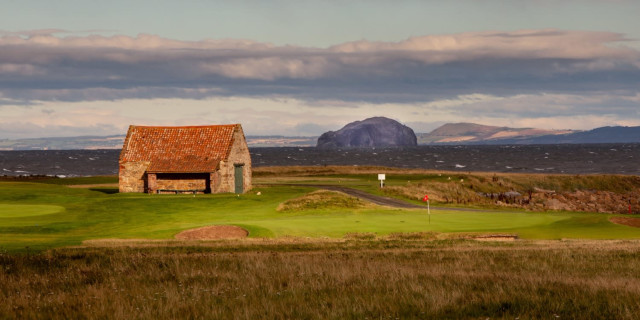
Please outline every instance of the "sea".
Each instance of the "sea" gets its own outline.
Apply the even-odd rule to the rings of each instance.
[[[557,145],[478,145],[357,148],[326,150],[309,147],[250,147],[253,167],[278,166],[376,166],[470,172],[556,173],[573,174],[607,174],[640,175],[640,144],[559,144]],[[0,151],[0,176],[19,176],[42,175],[65,177],[108,175],[118,175],[118,166],[119,150],[35,150],[31,151]]]

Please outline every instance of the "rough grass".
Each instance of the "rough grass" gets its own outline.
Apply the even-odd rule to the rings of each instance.
[[[323,209],[354,209],[352,210],[375,207],[375,206],[358,198],[350,196],[340,192],[323,190],[317,190],[299,197],[285,201],[278,205],[277,210],[281,212],[293,212]]]
[[[303,176],[326,176],[337,175],[360,174],[375,174],[385,172],[398,172],[409,173],[426,172],[423,170],[403,169],[395,168],[372,166],[290,166],[283,166],[281,167],[275,166],[273,167],[259,167],[253,168],[253,177],[260,177]],[[436,171],[428,171],[432,173]]]
[[[467,173],[414,169],[407,169],[369,166],[354,167],[342,166],[310,167],[260,167],[254,169],[254,176],[260,179],[284,177],[301,177],[342,176],[377,182],[376,177],[377,173],[387,173],[387,186],[427,183],[460,183],[468,188],[473,185],[473,191],[489,193],[494,192],[504,192],[512,190],[525,192],[536,188],[561,192],[571,192],[579,190],[595,190],[621,193],[640,188],[640,177],[628,175],[575,175],[553,174],[492,173],[484,172],[471,172]]]
[[[167,247],[163,246],[59,249],[40,254],[0,255],[0,319],[42,318],[53,319],[131,319],[213,318],[218,319],[351,319],[468,318],[543,319],[566,318],[595,319],[635,319],[640,312],[640,243],[614,241],[586,242],[520,242],[505,244],[462,241],[387,240],[349,240],[338,242],[214,242],[197,246]]]
[[[297,176],[300,183],[335,184],[356,188],[373,193],[400,198],[416,202],[427,194],[432,201],[439,205],[462,206],[476,206],[488,208],[509,207],[538,211],[558,210],[592,212],[627,213],[630,204],[632,213],[640,213],[640,177],[627,175],[581,175],[541,174],[462,172],[453,172],[413,169],[406,169],[375,167],[350,167],[328,166],[326,167],[277,167],[257,168],[256,181],[267,183],[294,183]],[[377,173],[387,173],[386,188],[378,189]],[[497,197],[514,191],[522,195],[517,197]],[[485,196],[493,193],[496,197]],[[326,179],[332,177],[333,181]]]
[[[82,177],[62,178],[47,176],[3,176],[5,177],[0,177],[0,181],[9,181],[32,182],[60,185],[71,185],[94,184],[118,184],[118,176],[100,176]]]
[[[575,211],[620,213],[627,213],[629,205],[633,213],[640,213],[640,202],[637,198],[640,194],[640,177],[632,176],[598,175],[581,176],[563,175],[542,175],[512,174],[507,175],[483,174],[458,174],[452,177],[447,175],[447,181],[442,181],[442,176],[430,177],[401,184],[392,185],[384,190],[386,194],[407,199],[418,199],[429,193],[430,199],[440,203],[461,205],[502,206],[518,207],[537,211],[561,209]],[[515,191],[521,195],[516,197],[498,197],[499,194],[507,194]],[[495,197],[485,196],[493,193]]]

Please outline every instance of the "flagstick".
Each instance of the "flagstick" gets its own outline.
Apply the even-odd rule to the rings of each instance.
[[[427,200],[428,209],[429,223],[430,225],[430,211],[429,200]]]

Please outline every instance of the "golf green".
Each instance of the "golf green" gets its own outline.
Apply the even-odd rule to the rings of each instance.
[[[16,204],[0,204],[0,219],[5,218],[16,218],[37,216],[48,215],[58,213],[63,211],[66,209],[64,207],[55,205],[38,205]]]

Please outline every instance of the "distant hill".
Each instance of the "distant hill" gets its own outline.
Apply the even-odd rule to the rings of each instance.
[[[640,143],[640,127],[625,127],[619,126],[598,128],[587,131],[561,130],[549,130],[529,128],[516,128],[488,126],[470,123],[457,123],[453,124],[446,124],[429,133],[418,135],[419,144],[575,144],[598,143]]]
[[[469,123],[448,123],[436,129],[429,133],[423,133],[418,136],[418,140],[419,144],[458,144],[481,143],[488,143],[490,142],[501,143],[506,140],[513,140],[529,139],[542,136],[551,136],[571,134],[577,132],[572,130],[550,130],[531,128],[515,128],[491,126]]]
[[[544,136],[510,142],[508,143],[531,144],[576,144],[599,143],[640,143],[640,126],[632,127],[612,126],[596,128],[592,130],[563,135],[551,136]]]
[[[412,129],[392,119],[381,117],[374,117],[360,121],[356,121],[348,124],[339,130],[326,132],[319,137],[317,143],[317,148],[363,147],[378,147],[401,146],[417,146],[417,137]]]
[[[575,144],[598,143],[640,143],[640,126],[634,127],[611,126],[598,128],[587,131],[561,130],[549,130],[529,128],[516,128],[489,126],[471,123],[448,123],[428,133],[417,134],[418,145],[490,144]],[[0,139],[0,150],[65,150],[118,149],[122,148],[125,136],[121,135],[107,136],[52,137],[48,138],[20,139]],[[318,137],[258,136],[246,136],[249,147],[307,147],[316,145]]]

